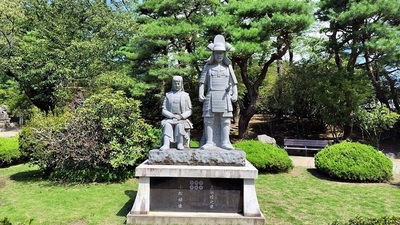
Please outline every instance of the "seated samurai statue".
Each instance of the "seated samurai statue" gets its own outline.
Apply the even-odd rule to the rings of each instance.
[[[162,109],[162,115],[166,118],[161,121],[162,129],[162,145],[159,150],[165,150],[170,149],[170,143],[176,143],[176,149],[181,150],[185,147],[189,147],[190,135],[190,129],[192,129],[192,123],[188,119],[192,114],[192,107],[190,98],[188,93],[184,92],[183,85],[183,78],[180,76],[174,76],[172,82],[172,90],[166,94],[163,104]]]

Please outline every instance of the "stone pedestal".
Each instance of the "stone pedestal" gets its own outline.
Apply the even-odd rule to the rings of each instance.
[[[258,170],[246,160],[244,166],[171,165],[150,164],[147,160],[136,168],[136,176],[139,177],[139,187],[133,207],[127,216],[127,224],[211,224],[235,224],[251,225],[255,224],[263,225],[265,220],[260,210],[255,190],[254,181],[258,176]]]

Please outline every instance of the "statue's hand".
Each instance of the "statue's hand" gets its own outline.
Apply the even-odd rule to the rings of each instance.
[[[199,95],[199,100],[200,102],[204,102],[206,98],[205,97],[204,95]]]
[[[231,95],[231,101],[233,102],[237,102],[238,99],[237,95]]]
[[[175,114],[173,117],[173,119],[180,120],[182,119],[182,116],[181,115]]]

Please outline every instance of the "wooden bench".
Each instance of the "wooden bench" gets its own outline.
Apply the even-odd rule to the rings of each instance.
[[[305,150],[307,157],[307,151],[316,151],[316,152],[324,148],[328,145],[328,141],[326,140],[318,140],[298,139],[284,139],[284,146],[285,150]]]

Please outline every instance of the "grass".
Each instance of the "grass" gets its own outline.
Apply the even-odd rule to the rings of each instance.
[[[261,209],[266,219],[266,224],[272,224],[277,225],[282,224],[329,224],[336,220],[342,221],[346,221],[357,216],[370,217],[393,216],[400,215],[400,183],[382,183],[378,184],[354,183],[348,183],[338,182],[319,177],[313,169],[309,170],[297,167],[290,174],[260,175],[256,183],[257,193]]]
[[[400,215],[400,183],[365,184],[361,183],[345,183],[328,180],[317,176],[313,170],[297,167],[289,174],[261,174],[256,181],[257,194],[261,209],[266,219],[266,224],[276,225],[283,224],[328,224],[336,220],[345,221],[358,215],[369,217],[391,216]],[[75,225],[92,224],[125,224],[126,215],[132,206],[137,189],[138,182],[135,178],[122,183],[77,185],[67,184],[57,184],[41,179],[36,168],[25,165],[20,165],[0,170],[0,220],[6,216],[13,224],[23,223],[28,224],[30,219],[34,219],[32,224],[71,224]]]
[[[0,166],[8,165],[13,163],[13,162],[18,160],[20,156],[19,148],[18,143],[18,137],[14,137],[8,138],[0,137]]]
[[[126,221],[126,216],[133,204],[134,198],[137,188],[137,180],[133,179],[123,183],[101,184],[74,185],[70,184],[57,184],[41,179],[37,169],[24,165],[20,165],[4,169],[0,169],[0,220],[6,216],[13,224],[23,223],[28,224],[30,219],[34,219],[32,224],[73,224],[77,225],[90,224],[122,224]]]

